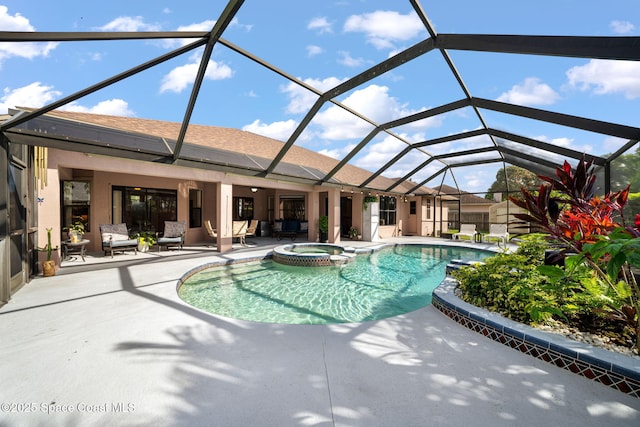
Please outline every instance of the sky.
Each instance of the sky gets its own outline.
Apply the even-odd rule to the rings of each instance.
[[[407,1],[344,0],[312,2],[293,0],[247,1],[221,37],[323,92],[430,36]],[[472,96],[507,102],[638,127],[640,115],[640,62],[615,61],[456,51],[448,53]],[[191,40],[156,40],[47,43],[0,43],[0,115],[17,106],[40,107],[180,47]],[[640,36],[640,2],[636,0],[615,0],[605,3],[593,0],[541,0],[526,3],[509,0],[422,0],[421,5],[437,33],[504,34],[595,36]],[[192,123],[236,128],[287,141],[316,99],[316,95],[219,44],[214,49],[191,119]],[[0,31],[209,31],[226,5],[226,1],[197,1],[167,2],[152,0],[93,2],[82,1],[0,0]],[[337,100],[376,123],[383,123],[464,98],[464,93],[451,74],[440,52],[435,49],[340,96]],[[199,48],[62,107],[66,110],[182,122],[202,53]],[[480,128],[482,124],[471,109],[462,109],[380,133],[350,163],[374,172],[409,144]],[[333,104],[325,104],[295,144],[341,160],[374,126]],[[590,154],[607,155],[625,144],[625,140],[519,118],[486,110],[481,113],[489,126]],[[491,163],[454,169],[427,182],[426,186],[451,185],[476,194],[487,190],[503,163]],[[383,173],[388,177],[402,177],[431,156],[490,145],[490,140],[480,137],[425,147],[424,152],[414,150]],[[411,178],[419,182],[433,175],[442,165],[434,162]],[[450,160],[493,159],[498,155],[491,153]]]

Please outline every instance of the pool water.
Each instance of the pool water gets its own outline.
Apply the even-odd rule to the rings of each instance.
[[[380,319],[410,312],[430,304],[432,292],[445,277],[445,267],[453,258],[468,261],[479,261],[492,254],[489,252],[452,246],[398,245],[370,253],[357,255],[353,262],[341,266],[319,267],[304,267],[284,265],[267,260],[213,267],[201,271],[186,279],[178,291],[179,297],[187,303],[211,313],[233,318],[261,322],[293,324],[319,324],[359,322]]]

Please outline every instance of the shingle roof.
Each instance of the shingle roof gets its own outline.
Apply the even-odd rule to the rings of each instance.
[[[274,159],[283,147],[284,143],[278,140],[242,130],[224,127],[190,124],[187,129],[185,142],[199,146],[232,153],[239,153],[267,159]],[[113,129],[172,140],[176,140],[182,123],[139,118],[92,114],[80,112],[60,111],[55,111],[46,114],[74,122],[101,126],[109,129]],[[285,163],[319,170],[325,174],[332,170],[339,162],[335,159],[299,146],[293,145],[286,153],[283,159]],[[370,177],[371,173],[365,170],[346,163],[334,176],[336,180],[347,185],[355,187]],[[378,176],[366,186],[370,188],[384,191],[395,184],[396,180],[382,176]],[[397,193],[409,191],[414,186],[403,183],[393,190]],[[433,190],[423,186],[418,193],[427,194],[432,194]]]

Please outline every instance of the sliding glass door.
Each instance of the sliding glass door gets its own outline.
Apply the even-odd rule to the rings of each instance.
[[[177,220],[177,190],[143,188],[137,187],[113,187],[112,197],[113,203],[112,207],[113,223],[126,223],[131,232],[146,231],[162,231],[164,228],[164,221],[173,221]]]

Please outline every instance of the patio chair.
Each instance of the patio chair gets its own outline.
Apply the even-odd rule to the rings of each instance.
[[[241,245],[243,246],[247,245],[245,239],[248,226],[248,221],[233,221],[232,230],[232,238],[238,238]]]
[[[164,230],[161,237],[158,233],[157,238],[158,252],[160,252],[162,246],[166,246],[168,250],[169,246],[178,246],[181,251],[185,240],[186,230],[186,225],[185,221],[165,221]]]
[[[138,242],[138,238],[130,238],[126,223],[121,223],[117,224],[99,224],[102,242],[102,249],[106,255],[108,251],[113,259],[114,252],[119,251],[124,252],[122,251],[134,249],[134,254],[137,254]]]
[[[207,232],[209,236],[210,237],[216,241],[217,241],[217,233],[215,229],[212,226],[209,219],[205,221],[205,226],[207,230]]]
[[[483,240],[490,243],[491,239],[496,239],[498,246],[500,245],[500,242],[504,242],[505,247],[509,239],[509,234],[507,230],[507,224],[490,224],[489,233],[483,236]]]
[[[252,220],[249,225],[246,231],[246,237],[255,237],[259,221],[257,220]]]
[[[475,242],[476,234],[477,236],[476,225],[474,224],[461,224],[459,232],[452,235],[453,240],[460,240],[460,237],[463,236],[469,237],[469,238],[471,242]]]

